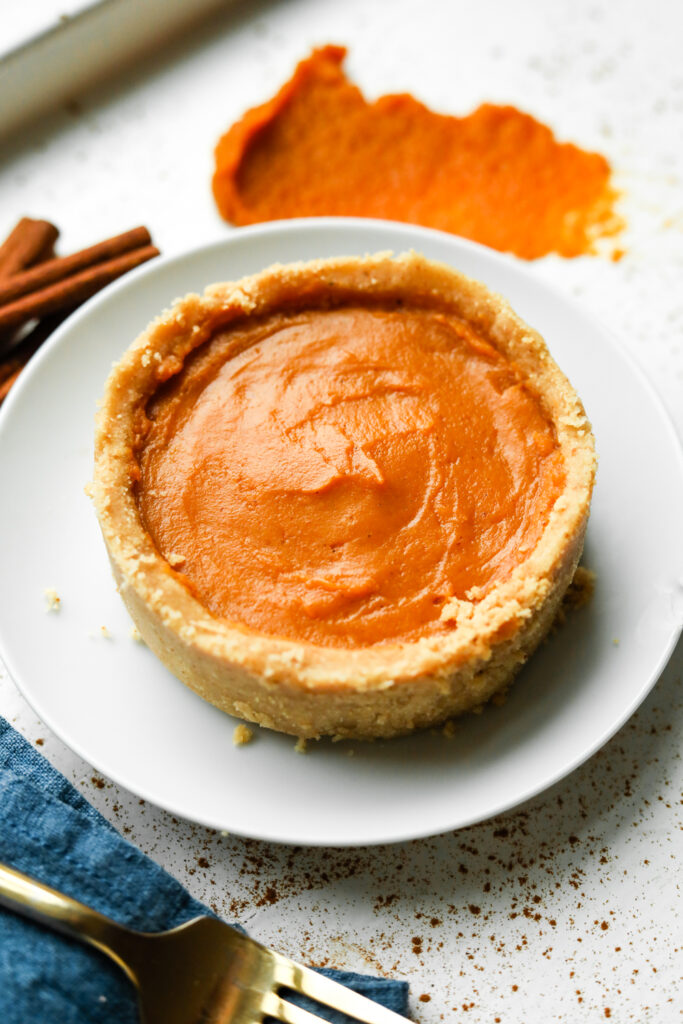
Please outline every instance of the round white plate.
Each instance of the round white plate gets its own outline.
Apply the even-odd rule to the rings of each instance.
[[[509,259],[445,234],[409,226],[361,220],[286,221],[237,231],[224,240],[185,255],[150,263],[111,287],[70,318],[33,361],[5,405],[0,421],[0,567],[0,642],[6,663],[21,691],[47,725],[76,752],[115,782],[176,814],[230,832],[274,841],[321,845],[363,845],[423,836],[471,824],[514,806],[563,777],[597,750],[633,712],[659,676],[681,630],[683,567],[683,462],[676,436],[651,388],[605,333],[582,310]],[[231,738],[236,721],[201,700],[167,672],[151,652],[130,638],[131,622],[115,590],[94,513],[83,489],[90,477],[93,416],[109,367],[153,316],[180,294],[259,270],[272,262],[412,248],[452,265],[506,295],[520,314],[543,333],[553,354],[581,394],[595,429],[600,461],[584,562],[599,573],[595,598],[542,647],[517,680],[504,706],[461,719],[451,740],[436,732],[381,743],[311,743],[306,757],[295,752],[293,738],[259,729],[250,746],[236,749]],[[54,587],[63,601],[60,613],[46,613],[44,588]]]

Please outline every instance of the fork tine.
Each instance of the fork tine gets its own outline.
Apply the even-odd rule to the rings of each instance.
[[[287,1024],[326,1024],[322,1018],[304,1009],[286,1001],[272,991],[263,995],[261,1009],[264,1014]]]
[[[273,953],[275,964],[274,976],[276,983],[306,995],[320,1004],[329,1007],[365,1024],[406,1024],[406,1018],[394,1012],[332,980],[310,969],[297,964],[278,953]],[[310,1014],[306,1024],[312,1024],[320,1019]],[[290,1022],[290,1018],[282,1017],[279,1019]],[[292,1018],[291,1024],[300,1023]]]

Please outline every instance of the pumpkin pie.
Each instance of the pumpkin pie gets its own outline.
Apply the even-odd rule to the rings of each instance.
[[[175,675],[212,704],[240,718],[298,736],[388,737],[440,723],[501,693],[548,631],[581,556],[595,470],[594,441],[582,404],[538,333],[521,320],[502,297],[452,269],[412,253],[278,265],[236,282],[216,284],[177,302],[142,333],[111,372],[98,415],[93,498],[119,590],[144,640]]]

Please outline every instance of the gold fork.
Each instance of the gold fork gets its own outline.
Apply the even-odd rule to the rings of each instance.
[[[334,1009],[364,1024],[406,1024],[405,1018],[327,978],[259,944],[228,925],[210,917],[198,917],[170,931],[151,934],[127,929],[83,904],[0,863],[0,904],[93,946],[116,961],[137,988],[142,1024],[256,1024],[267,1017],[290,1024],[322,1024],[322,1018],[290,1001],[286,996],[297,992],[310,998],[323,1008]]]

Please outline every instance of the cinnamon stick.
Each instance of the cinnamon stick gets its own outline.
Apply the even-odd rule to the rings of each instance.
[[[21,372],[30,359],[44,342],[66,318],[72,310],[48,315],[42,319],[23,337],[13,346],[7,355],[0,363],[0,406]]]
[[[23,365],[18,363],[10,368],[10,372],[4,378],[0,384],[0,406],[1,406],[8,394],[11,388],[14,384],[19,376],[23,368]]]
[[[0,329],[17,326],[30,320],[43,315],[79,305],[107,284],[128,271],[159,254],[159,250],[154,246],[146,245],[104,262],[90,266],[78,273],[19,298],[12,302],[0,307]]]
[[[0,381],[6,373],[6,366],[14,364],[19,367],[23,367],[37,350],[61,324],[74,309],[47,315],[35,323],[28,332],[23,334],[18,341],[13,344],[11,348],[0,357]]]
[[[21,368],[21,364],[19,360],[14,359],[1,363],[0,364],[0,388],[4,383],[16,370]]]
[[[51,259],[0,282],[0,307],[10,303],[24,295],[37,291],[93,265],[102,263],[126,252],[151,244],[151,237],[146,227],[139,227],[65,257]]]
[[[59,234],[58,229],[48,221],[25,218],[20,220],[5,241],[0,246],[0,279],[13,275],[48,257]]]

